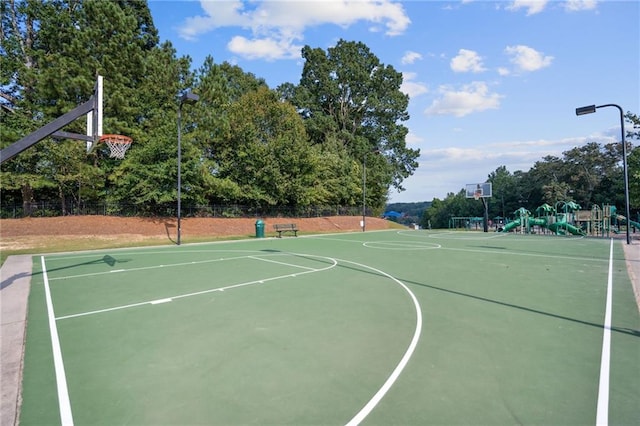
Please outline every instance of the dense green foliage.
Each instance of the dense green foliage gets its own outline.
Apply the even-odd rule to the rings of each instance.
[[[401,92],[402,74],[381,62],[364,43],[341,40],[326,50],[305,46],[301,53],[304,64],[299,84],[287,83],[271,90],[261,78],[228,63],[216,63],[210,55],[195,69],[189,57],[178,57],[170,42],[160,43],[146,0],[2,0],[0,43],[0,143],[3,148],[90,99],[97,74],[104,76],[104,133],[126,134],[135,140],[124,160],[111,159],[104,145],[87,155],[84,142],[48,138],[1,165],[0,187],[3,205],[22,205],[23,214],[30,215],[33,201],[55,201],[64,213],[74,213],[84,205],[105,204],[109,213],[123,213],[120,206],[131,205],[136,214],[175,215],[177,192],[177,144],[178,94],[190,89],[201,97],[197,104],[180,107],[182,128],[182,206],[188,206],[243,205],[262,212],[279,206],[296,212],[324,205],[334,211],[367,203],[370,213],[382,214],[389,191],[403,191],[402,182],[416,171],[419,151],[406,147],[408,96]],[[606,202],[620,206],[623,202],[619,144],[603,146],[593,143],[565,152],[563,158],[545,157],[530,170],[510,172],[502,166],[488,176],[494,187],[490,208],[491,216],[508,216],[519,206],[530,208],[562,199],[573,200],[585,206]],[[423,225],[446,226],[449,216],[474,216],[482,213],[481,204],[452,193],[444,200],[435,199],[422,218]],[[640,209],[640,152],[630,144],[629,171],[632,205]],[[82,118],[65,127],[66,132],[84,133],[86,124]],[[627,119],[638,126],[637,117],[628,113]],[[417,219],[421,213],[412,212],[406,216]]]
[[[309,206],[358,206],[362,201],[365,162],[367,170],[366,204],[375,212],[382,211],[390,188],[402,190],[401,182],[415,171],[418,151],[405,148],[406,128],[399,123],[407,119],[408,97],[401,92],[402,74],[385,65],[362,43],[341,41],[327,52],[306,46],[301,53],[306,62],[299,86],[288,83],[273,91],[263,80],[229,63],[216,64],[210,55],[198,69],[192,70],[190,57],[178,57],[170,42],[160,43],[145,0],[30,1],[2,0],[1,60],[2,148],[85,102],[92,95],[96,74],[104,75],[104,132],[130,135],[135,142],[122,162],[110,158],[104,145],[87,156],[83,143],[46,139],[2,165],[3,203],[22,203],[27,215],[33,200],[57,200],[63,209],[88,203],[133,204],[136,212],[147,214],[171,214],[177,195],[177,132],[178,94],[190,89],[201,97],[197,105],[182,105],[182,157],[181,172],[183,205],[241,204],[260,208],[278,206],[297,209]],[[63,130],[84,134],[84,120],[77,120]]]

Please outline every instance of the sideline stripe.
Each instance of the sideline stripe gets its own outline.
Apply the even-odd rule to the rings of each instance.
[[[62,426],[71,426],[74,424],[72,415],[64,366],[53,307],[48,276],[45,263],[44,256],[41,256],[41,260],[44,283],[47,309],[50,331],[55,372],[56,376],[57,389],[61,422]]]
[[[613,265],[613,239],[611,239],[610,248],[608,277],[606,303],[602,349],[599,385],[596,420],[596,425],[608,425],[609,387],[610,359],[611,335],[612,305],[612,289],[613,281],[612,277]]]

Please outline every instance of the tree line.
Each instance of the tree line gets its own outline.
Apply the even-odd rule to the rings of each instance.
[[[363,202],[363,172],[366,164],[366,203],[375,213],[383,210],[389,190],[403,190],[402,182],[415,172],[419,151],[406,147],[408,96],[401,92],[402,74],[384,64],[361,42],[341,40],[328,50],[306,46],[301,51],[304,64],[299,84],[287,83],[270,89],[264,79],[226,62],[216,63],[210,54],[199,67],[193,67],[189,56],[178,57],[170,41],[160,42],[146,0],[85,0],[45,1],[3,0],[0,69],[1,142],[3,148],[89,99],[97,74],[104,76],[104,132],[129,136],[135,141],[122,161],[109,158],[107,147],[101,146],[87,155],[84,143],[47,139],[2,164],[0,186],[4,203],[20,202],[26,213],[34,200],[55,200],[62,206],[102,202],[113,205],[134,204],[141,214],[161,215],[174,209],[177,196],[177,123],[178,95],[189,89],[200,96],[197,104],[182,106],[181,174],[182,206],[238,204],[261,210],[278,206],[294,209],[316,206],[356,206]],[[63,130],[84,134],[83,120],[78,120]]]
[[[363,173],[366,165],[366,204],[372,214],[382,213],[390,191],[403,191],[403,181],[415,172],[420,151],[406,146],[408,96],[400,91],[402,74],[379,60],[362,42],[341,40],[328,50],[306,46],[300,51],[304,64],[299,82],[269,88],[264,79],[227,62],[217,63],[211,54],[196,68],[188,56],[178,56],[170,41],[161,42],[145,0],[2,0],[0,43],[0,145],[2,149],[89,99],[98,73],[104,76],[104,132],[130,136],[135,141],[123,160],[111,159],[105,145],[87,154],[84,143],[48,138],[1,165],[0,180],[3,204],[19,204],[27,216],[34,201],[49,201],[60,205],[63,214],[68,205],[132,205],[137,215],[175,215],[177,192],[177,119],[179,95],[189,89],[199,95],[199,102],[182,108],[182,205],[186,207],[237,204],[257,213],[281,208],[293,212],[326,205],[331,212],[360,206],[363,200]],[[594,142],[564,153],[562,158],[544,157],[529,170],[512,172],[501,166],[487,176],[494,186],[489,205],[490,216],[507,217],[520,206],[529,209],[558,200],[573,200],[586,208],[595,203],[624,204],[620,144],[601,145]],[[463,191],[448,194],[444,200],[434,199],[422,218],[423,226],[447,227],[450,216],[482,216],[481,203],[466,199]],[[640,150],[629,143],[629,176],[632,209],[640,209]],[[77,120],[63,130],[84,134],[84,120]],[[638,127],[638,117],[628,112],[626,121]],[[638,133],[631,131],[628,139],[638,139]],[[108,213],[121,213],[118,206]]]

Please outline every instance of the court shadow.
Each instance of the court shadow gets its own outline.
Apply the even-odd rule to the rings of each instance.
[[[476,246],[469,246],[472,247],[481,248],[497,250],[505,250],[508,248],[499,246],[480,245],[474,245]]]
[[[563,320],[601,329],[605,329],[604,324],[591,322],[554,313],[501,301],[458,291],[406,279],[394,277],[404,283],[428,288],[437,291],[498,305],[536,314]],[[611,327],[611,331],[636,337],[640,337],[640,330],[621,327]],[[374,271],[338,263],[338,267],[349,269],[377,276],[385,276]]]
[[[176,239],[174,239],[172,238],[172,234],[173,232],[169,230],[171,228],[175,229],[177,232],[177,227],[175,224],[168,222],[164,222],[165,230],[168,240],[175,244],[177,244],[177,236]]]
[[[3,280],[0,284],[0,290],[7,288],[18,280],[22,278],[30,277],[31,275],[30,273],[24,272],[20,272],[22,273],[15,274]]]
[[[604,324],[595,323],[549,312],[492,299],[440,287],[399,278],[400,281],[411,284],[429,288],[438,291],[459,296],[473,299],[484,302],[490,303],[507,307],[527,312],[546,316],[576,323],[601,329],[605,329]],[[640,330],[620,327],[611,327],[611,331],[638,337],[640,337]]]
[[[64,266],[51,268],[47,268],[47,272],[60,271],[60,270],[71,269],[81,266],[92,265],[97,265],[103,263],[113,267],[117,264],[123,263],[127,263],[132,260],[123,258],[117,259],[109,255],[105,255],[101,258],[85,262]],[[36,272],[31,275],[40,275],[42,272]]]

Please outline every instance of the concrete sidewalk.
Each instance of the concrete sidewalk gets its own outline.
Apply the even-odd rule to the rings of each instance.
[[[639,310],[640,312],[640,239],[631,239],[631,244],[627,245],[625,241],[620,241],[624,248],[625,257],[628,273],[630,277],[636,301]]]
[[[10,256],[0,268],[0,317],[1,323],[0,342],[1,348],[0,371],[1,394],[0,415],[0,426],[12,426],[18,424],[18,416],[21,399],[21,388],[26,326],[27,306],[32,270],[32,258],[29,254],[19,256]]]

